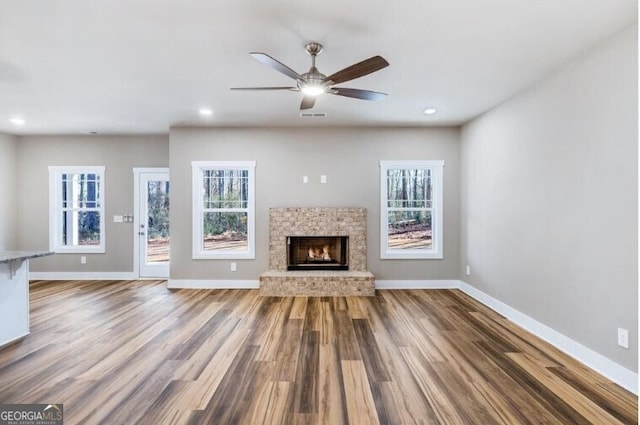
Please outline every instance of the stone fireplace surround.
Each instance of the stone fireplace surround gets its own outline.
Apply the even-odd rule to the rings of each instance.
[[[342,208],[320,207],[313,208],[295,207],[287,208],[270,208],[269,241],[269,270],[260,276],[260,292],[264,296],[373,296],[375,291],[375,276],[366,269],[366,208]],[[349,271],[287,271],[287,253],[286,244],[287,236],[349,236]]]

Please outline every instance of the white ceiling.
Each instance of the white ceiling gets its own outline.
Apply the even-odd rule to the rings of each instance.
[[[301,0],[0,0],[0,132],[15,134],[120,134],[167,133],[172,125],[252,126],[279,125],[386,125],[415,126],[460,124],[490,109],[604,39],[637,22],[637,0],[328,0],[312,2]],[[390,62],[390,67],[340,86],[387,92],[390,97],[378,103],[327,95],[321,96],[312,112],[327,112],[327,118],[299,118],[299,92],[235,92],[228,89],[235,86],[290,85],[294,81],[248,56],[252,50],[267,53],[300,73],[307,72],[311,60],[302,47],[310,40],[325,45],[316,65],[326,75],[379,53]],[[205,105],[216,111],[210,119],[199,118],[197,110]],[[426,106],[436,106],[440,112],[427,118],[422,112]],[[8,120],[20,115],[27,123],[16,127]]]

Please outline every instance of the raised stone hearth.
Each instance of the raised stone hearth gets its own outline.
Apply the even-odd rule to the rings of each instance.
[[[262,296],[294,296],[298,295],[309,296],[373,296],[375,291],[374,284],[374,276],[371,272],[340,271],[269,271],[262,274],[260,278],[260,290]]]
[[[292,208],[270,208],[270,229],[269,270],[260,276],[260,291],[263,296],[373,296],[375,292],[375,276],[366,269],[366,210],[362,208],[310,208],[294,207]],[[347,236],[349,240],[349,249],[348,258],[349,270],[305,270],[287,271],[287,238],[294,236],[318,237],[323,236]]]

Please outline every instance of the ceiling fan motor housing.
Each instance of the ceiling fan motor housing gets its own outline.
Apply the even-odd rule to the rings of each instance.
[[[330,85],[330,81],[326,80],[326,76],[318,71],[316,67],[312,66],[308,72],[301,75],[302,79],[297,82],[298,88],[303,91],[306,87],[316,87],[324,89]]]

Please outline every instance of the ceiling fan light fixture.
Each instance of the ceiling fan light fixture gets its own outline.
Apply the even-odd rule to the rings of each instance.
[[[306,85],[300,90],[306,95],[313,96],[317,96],[321,94],[325,93],[326,89],[324,86],[320,85]]]

